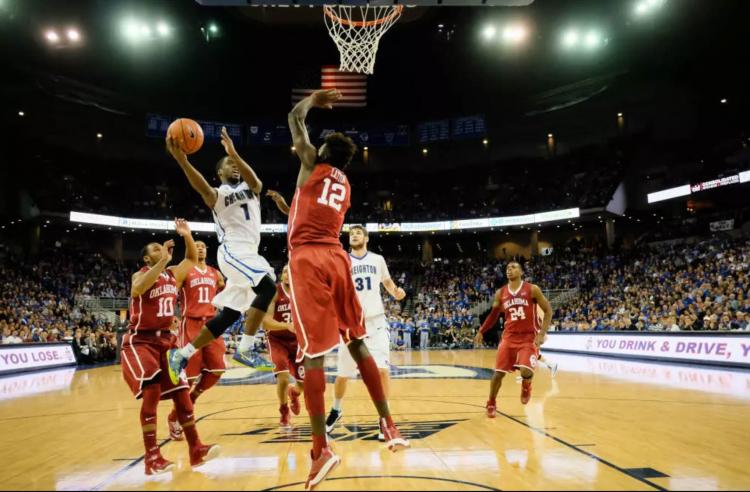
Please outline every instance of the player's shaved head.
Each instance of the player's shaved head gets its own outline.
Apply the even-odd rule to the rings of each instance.
[[[321,150],[322,151],[320,156],[323,161],[328,163],[337,168],[344,169],[349,165],[353,157],[357,151],[357,147],[351,138],[339,132],[335,132],[325,136],[325,143]]]
[[[523,271],[523,267],[522,266],[519,262],[514,260],[508,263],[508,266],[512,265],[516,265],[519,269],[519,270]]]

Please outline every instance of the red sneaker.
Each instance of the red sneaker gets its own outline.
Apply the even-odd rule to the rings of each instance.
[[[158,450],[152,454],[146,456],[144,461],[145,465],[145,475],[155,475],[168,472],[175,468],[175,464],[174,463],[163,458]]]
[[[496,401],[494,400],[488,400],[486,404],[486,413],[488,418],[495,418],[496,416]]]
[[[173,441],[181,441],[184,439],[183,432],[182,428],[177,419],[176,411],[175,413],[174,409],[168,416],[168,422],[170,437]]]
[[[279,407],[280,416],[280,420],[279,424],[282,429],[290,429],[291,425],[290,414],[288,405],[284,404]]]
[[[290,406],[291,410],[294,415],[299,415],[300,411],[300,405],[299,398],[300,394],[295,386],[290,385],[287,391],[290,402]]]
[[[305,484],[305,490],[312,490],[321,482],[326,478],[327,474],[333,470],[341,461],[340,457],[335,454],[330,446],[330,445],[322,449],[320,456],[316,459],[313,458],[310,472],[307,480]],[[311,459],[312,457],[312,450],[311,452]]]
[[[190,449],[190,461],[191,467],[197,467],[202,465],[206,462],[216,458],[220,453],[220,448],[217,444],[207,445],[202,444]]]
[[[384,418],[380,418],[380,427],[385,439],[388,449],[393,452],[396,452],[402,449],[405,449],[411,447],[409,441],[401,436],[400,431],[394,426],[388,427]]]
[[[521,403],[525,405],[526,404],[527,404],[530,399],[531,393],[531,380],[526,380],[525,378],[522,382]]]

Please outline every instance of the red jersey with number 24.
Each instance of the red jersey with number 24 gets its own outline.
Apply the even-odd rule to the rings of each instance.
[[[346,213],[350,207],[351,191],[348,179],[344,172],[328,164],[317,164],[305,184],[297,189],[291,204],[288,225],[288,240],[290,253],[295,248],[306,245],[328,245],[342,247],[339,238]]]
[[[532,294],[532,284],[522,281],[521,285],[516,292],[512,292],[508,283],[498,291],[498,300],[504,314],[504,324],[503,339],[507,339],[514,342],[525,342],[529,341],[533,342],[539,330],[537,318],[537,304]]]
[[[131,298],[130,313],[130,322],[129,329],[136,331],[145,331],[168,330],[171,326],[174,315],[177,295],[177,286],[175,277],[170,270],[162,271],[156,281],[148,291],[139,296]],[[149,267],[143,267],[140,272],[147,272]]]
[[[219,277],[217,271],[208,265],[206,271],[201,271],[196,265],[188,274],[180,290],[180,300],[183,316],[193,318],[209,318],[214,316],[216,310],[212,303],[213,299],[217,293]]]

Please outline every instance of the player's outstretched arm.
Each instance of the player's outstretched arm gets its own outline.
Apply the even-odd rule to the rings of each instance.
[[[186,248],[185,258],[177,265],[170,268],[178,284],[181,285],[192,268],[198,264],[198,251],[190,229],[185,219],[175,219],[175,231],[184,239]]]
[[[159,276],[167,267],[172,258],[172,251],[175,244],[173,240],[169,240],[162,244],[161,252],[161,256],[158,262],[145,272],[137,272],[132,276],[131,293],[131,297],[137,297],[148,291],[154,284],[157,280]]]
[[[532,284],[532,296],[535,300],[538,306],[543,310],[544,314],[542,322],[541,331],[537,338],[537,345],[541,346],[544,342],[547,333],[550,326],[553,312],[551,305],[537,285]]]
[[[334,102],[338,101],[341,97],[341,93],[335,89],[329,90],[319,90],[314,92],[308,97],[297,103],[288,116],[288,122],[292,137],[295,150],[301,161],[301,167],[297,182],[297,187],[302,187],[309,177],[315,165],[317,157],[317,150],[310,141],[305,122],[308,111],[314,107],[328,109],[332,109]]]
[[[221,134],[221,142],[227,154],[236,164],[239,172],[243,180],[247,183],[250,190],[259,195],[262,189],[263,185],[261,181],[248,163],[242,159],[235,149],[233,142],[226,129],[226,127],[222,127]]]
[[[218,193],[206,180],[201,173],[196,170],[188,160],[186,155],[170,137],[167,137],[166,142],[167,149],[179,165],[185,174],[192,188],[200,194],[204,202],[209,208],[213,208],[218,198]]]
[[[286,201],[282,195],[276,191],[268,189],[266,196],[270,197],[275,203],[278,209],[285,215],[289,215],[290,208]]]

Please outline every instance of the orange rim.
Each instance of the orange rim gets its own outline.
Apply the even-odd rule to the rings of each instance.
[[[396,5],[392,12],[389,15],[382,18],[369,21],[352,21],[341,18],[334,13],[332,7],[328,6],[324,6],[324,13],[335,22],[348,26],[361,27],[370,27],[382,24],[400,15],[404,7],[403,5]]]

